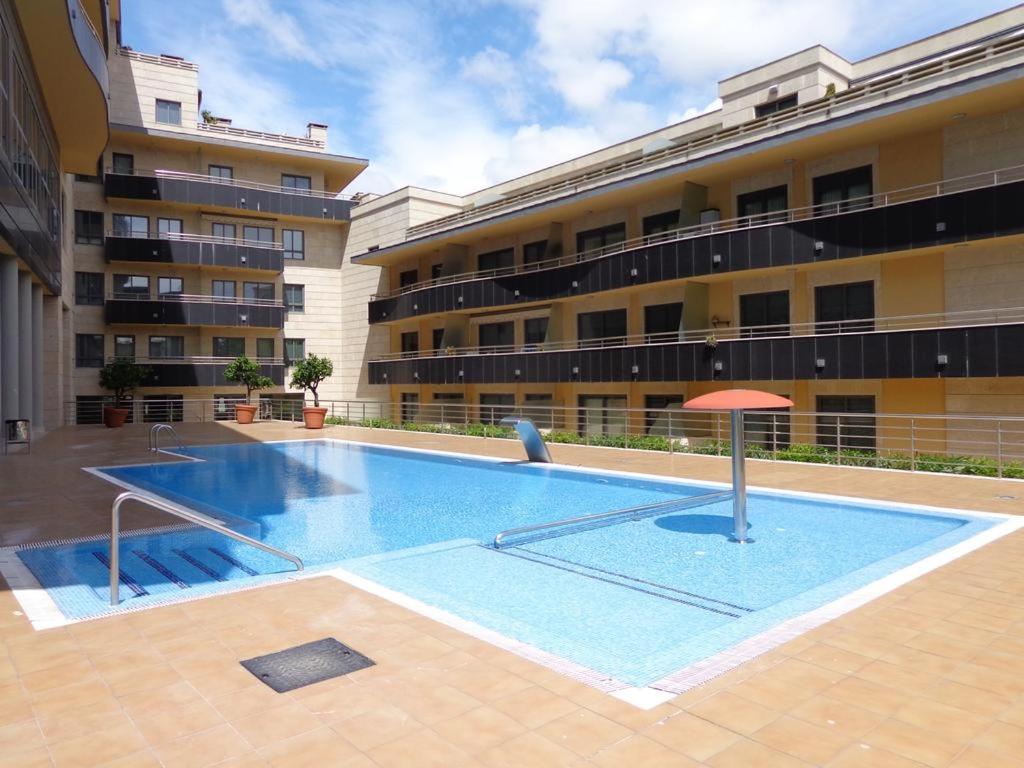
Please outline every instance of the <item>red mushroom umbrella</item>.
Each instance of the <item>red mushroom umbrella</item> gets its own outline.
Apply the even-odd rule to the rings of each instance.
[[[734,533],[733,540],[739,543],[746,543],[751,540],[747,538],[744,423],[744,410],[760,410],[793,407],[793,402],[786,398],[770,393],[755,390],[733,389],[709,393],[692,399],[684,403],[683,407],[688,410],[731,411],[731,431]]]

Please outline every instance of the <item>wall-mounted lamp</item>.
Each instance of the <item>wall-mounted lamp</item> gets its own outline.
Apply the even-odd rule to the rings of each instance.
[[[722,258],[721,254],[712,254],[712,263],[714,266],[718,266],[722,263]]]
[[[457,299],[457,303],[462,304],[463,302],[463,296],[459,296]]]
[[[816,369],[821,370],[826,367],[826,358],[817,358],[815,361],[815,365]]]
[[[630,276],[634,278],[638,276],[638,271],[635,267],[630,270]]]
[[[416,381],[417,380],[420,378],[418,372],[413,372],[413,377]]]
[[[458,373],[458,377],[461,378],[459,379],[464,378],[464,370],[459,370]]]
[[[413,306],[413,311],[418,311],[418,303],[415,303]]]
[[[521,297],[520,296],[520,292],[517,288],[514,292],[514,296],[517,298]]]
[[[578,289],[579,285],[578,281],[574,280],[573,280],[570,286],[574,289]]]
[[[240,262],[243,264],[247,263],[247,257],[243,255],[243,256],[240,257]]]
[[[823,241],[815,241],[814,246],[814,250],[815,252],[819,252],[823,251],[824,245]]]
[[[572,375],[574,376],[578,376],[580,372],[580,370],[578,366],[573,366],[571,370]]]
[[[948,354],[938,354],[936,358],[936,365],[942,367],[947,366],[949,362]]]
[[[386,381],[387,381],[388,377],[388,373],[386,372],[385,371],[382,375],[383,380]]]
[[[936,222],[935,231],[939,233],[946,231],[946,222]]]
[[[721,372],[724,368],[724,363],[720,360],[716,360],[713,367],[715,372]]]
[[[515,369],[514,371],[514,375],[516,378],[520,377],[521,373],[521,369]]]

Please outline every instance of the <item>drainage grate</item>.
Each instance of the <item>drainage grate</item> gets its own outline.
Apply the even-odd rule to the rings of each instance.
[[[242,666],[279,694],[372,666],[376,663],[331,637],[240,662]]]

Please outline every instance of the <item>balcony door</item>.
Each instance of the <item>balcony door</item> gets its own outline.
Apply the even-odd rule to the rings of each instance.
[[[789,306],[789,291],[779,291],[740,295],[740,332],[742,337],[771,336],[783,336],[789,334],[790,307]]]
[[[836,333],[874,331],[874,282],[863,282],[821,286],[815,288],[815,316],[817,333]]]
[[[813,196],[815,206],[821,206],[819,213],[826,214],[867,207],[871,205],[869,200],[863,199],[873,194],[872,166],[868,165],[813,178]]]
[[[580,346],[610,346],[624,343],[627,332],[627,311],[623,309],[583,313],[577,315],[577,336]]]

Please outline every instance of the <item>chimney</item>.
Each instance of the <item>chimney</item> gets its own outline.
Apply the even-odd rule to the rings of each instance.
[[[326,124],[314,123],[307,123],[307,130],[306,137],[315,141],[319,142],[322,146],[326,146],[328,126]]]

